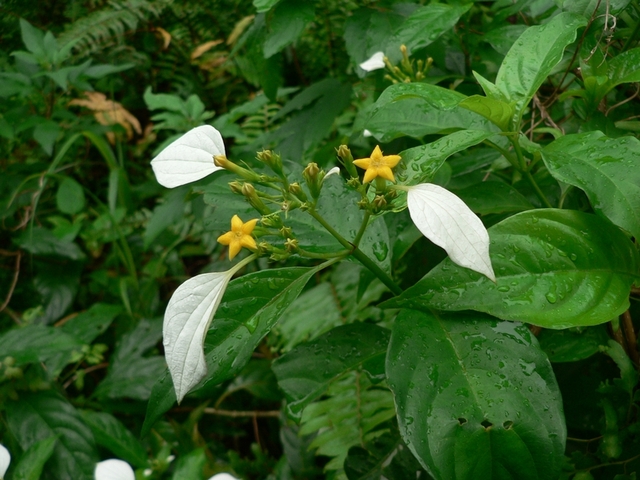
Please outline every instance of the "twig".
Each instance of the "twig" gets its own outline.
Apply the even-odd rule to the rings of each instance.
[[[103,362],[103,363],[89,367],[83,370],[85,374],[93,372],[93,371],[105,368],[109,366],[109,362]],[[65,390],[77,379],[78,375],[76,372],[69,380],[64,383],[63,388]]]
[[[636,91],[632,96],[621,101],[613,105],[606,110],[605,115],[606,116],[614,109],[632,100],[636,97],[637,97],[640,92],[640,85],[638,85],[636,89]]]
[[[529,325],[529,329],[532,334],[537,337],[541,332],[542,331],[542,327],[534,325]]]
[[[203,413],[209,414],[229,417],[234,418],[266,417],[277,418],[280,416],[280,411],[243,411],[227,410],[212,408],[205,408]]]
[[[632,320],[629,310],[626,310],[622,315],[622,319],[621,326],[627,341],[628,352],[630,359],[635,363],[636,368],[640,368],[640,356],[638,352],[637,345],[637,339]]]
[[[16,255],[16,259],[13,279],[8,292],[5,300],[0,307],[0,312],[2,312],[8,305],[11,299],[19,278],[21,257],[23,255],[19,249],[17,252],[7,252],[2,250],[3,255]],[[16,322],[19,324],[21,322]]]

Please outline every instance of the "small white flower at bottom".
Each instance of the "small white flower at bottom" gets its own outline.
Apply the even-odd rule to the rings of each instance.
[[[219,473],[209,478],[208,480],[240,480],[227,473]]]
[[[2,480],[9,466],[11,461],[11,457],[10,453],[7,448],[0,444],[0,480]]]
[[[127,462],[117,459],[110,459],[98,463],[95,468],[94,475],[96,480],[135,480],[135,474],[131,466]]]

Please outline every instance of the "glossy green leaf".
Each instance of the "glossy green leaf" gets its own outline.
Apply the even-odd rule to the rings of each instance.
[[[427,46],[436,40],[443,34],[455,26],[461,16],[469,10],[472,4],[460,5],[450,5],[437,3],[433,3],[417,9],[408,17],[396,31],[394,40],[397,45],[405,45],[410,53],[416,50]]]
[[[419,138],[429,134],[440,133],[449,129],[487,130],[495,133],[497,128],[480,115],[458,106],[466,97],[456,91],[425,83],[393,84],[385,90],[371,107],[362,114],[362,128],[366,128],[381,142],[388,142],[400,136],[409,136]]]
[[[216,385],[238,373],[246,364],[255,349],[262,339],[278,321],[280,317],[298,296],[310,278],[325,266],[313,268],[300,267],[266,270],[245,275],[230,282],[205,339],[204,349],[208,372],[202,385]],[[147,433],[159,417],[170,408],[176,400],[174,387],[167,373],[157,381],[152,390],[143,429],[143,436]]]
[[[275,8],[269,22],[269,32],[266,37],[264,44],[264,54],[265,58],[271,57],[293,42],[300,36],[307,24],[313,20],[315,16],[314,5],[310,2],[302,2],[295,0],[283,0]]]
[[[606,346],[608,342],[609,337],[604,324],[591,327],[582,327],[560,330],[554,330],[544,329],[538,336],[540,347],[544,350],[551,362],[556,363],[578,361],[589,357],[599,351],[601,346]]]
[[[609,339],[607,347],[602,350],[612,358],[620,370],[621,378],[617,383],[631,396],[640,379],[640,375],[628,355],[620,344],[613,339]]]
[[[44,466],[53,453],[57,438],[52,436],[39,441],[31,445],[23,454],[17,464],[11,478],[14,480],[39,480],[43,471]]]
[[[514,112],[513,106],[499,99],[491,98],[478,95],[473,95],[461,101],[459,105],[462,107],[479,114],[497,126],[504,131],[509,131],[509,124]]]
[[[389,331],[376,325],[357,323],[335,328],[316,340],[300,345],[274,362],[273,369],[280,387],[285,393],[287,400],[287,412],[293,418],[299,419],[303,409],[311,402],[323,394],[332,382],[345,373],[360,365],[376,369],[376,362],[384,357],[389,339]]]
[[[482,215],[500,213],[518,212],[533,209],[534,207],[524,196],[511,186],[502,182],[491,181],[489,182],[481,182],[459,190],[454,190],[454,193],[464,201],[473,212]]]
[[[399,153],[402,158],[401,168],[397,170],[398,182],[405,185],[414,185],[431,181],[436,173],[447,159],[452,155],[476,145],[495,134],[485,130],[461,130],[445,136],[433,142],[405,150]]]
[[[630,0],[610,0],[604,4],[600,1],[596,0],[555,0],[555,2],[562,10],[580,14],[588,19],[592,17],[606,14],[611,15],[616,15],[630,3]]]
[[[21,392],[19,400],[6,402],[6,419],[9,429],[23,449],[27,449],[38,442],[53,436],[57,437],[53,455],[47,463],[44,479],[55,479],[93,480],[93,473],[98,457],[95,446],[95,441],[91,432],[73,406],[58,393],[52,390],[32,393]]]
[[[500,479],[557,480],[562,465],[566,436],[561,396],[550,364],[526,326],[497,320],[480,314],[473,314],[442,317],[429,313],[403,309],[395,320],[387,357],[387,377],[395,399],[400,430],[406,443],[432,477],[438,480],[482,480]]]
[[[505,95],[507,100],[515,103],[514,119],[518,124],[524,110],[535,93],[561,59],[565,48],[575,40],[577,29],[587,24],[582,16],[570,13],[561,13],[543,25],[529,27],[518,39],[506,55],[497,75],[495,84]]]
[[[544,160],[551,173],[556,179],[582,189],[587,195],[595,211],[629,232],[636,238],[640,238],[640,141],[632,136],[615,139],[606,136],[601,132],[595,131],[581,134],[566,135],[551,143],[541,151]]]
[[[640,255],[628,238],[615,226],[595,215],[566,210],[540,209],[517,214],[489,228],[491,243],[491,259],[497,279],[496,284],[479,274],[457,266],[447,258],[401,296],[384,303],[385,307],[430,308],[453,311],[469,309],[486,312],[503,319],[522,321],[554,329],[601,324],[628,309],[630,285],[637,279],[640,266]]]
[[[110,414],[105,412],[97,412],[86,410],[80,412],[84,421],[90,428],[98,445],[107,449],[117,457],[137,467],[143,468],[148,465],[147,455],[145,450],[135,436],[117,419]]]
[[[56,200],[57,206],[60,211],[71,215],[76,214],[83,210],[85,203],[85,198],[83,189],[80,184],[70,177],[64,177],[58,188],[56,195]]]
[[[280,0],[253,0],[253,4],[256,8],[259,13],[261,12],[265,12],[269,10],[274,6],[279,3]]]

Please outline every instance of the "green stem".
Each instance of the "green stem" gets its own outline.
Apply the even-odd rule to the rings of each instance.
[[[330,253],[324,253],[326,254],[310,252],[304,249],[298,248],[297,253],[304,257],[314,259],[326,259],[324,260],[336,258],[343,257],[350,254],[351,250],[342,250],[338,252]]]
[[[527,179],[530,183],[544,206],[548,208],[553,208],[553,207],[548,200],[538,185],[534,178],[529,171],[524,172],[524,174]]]
[[[365,211],[364,217],[362,223],[358,232],[355,238],[352,242],[354,246],[358,246],[363,236],[369,221],[370,215],[371,215],[369,211]]]
[[[520,168],[521,171],[524,172],[528,171],[527,165],[520,145],[518,139],[519,133],[516,133],[514,137],[510,137],[510,140],[514,148]]]
[[[400,295],[403,291],[389,276],[386,272],[385,272],[356,246],[348,241],[343,237],[330,225],[326,222],[324,218],[317,213],[314,209],[309,209],[308,213],[315,219],[335,238],[350,251],[351,255],[366,267],[373,273],[396,295]]]

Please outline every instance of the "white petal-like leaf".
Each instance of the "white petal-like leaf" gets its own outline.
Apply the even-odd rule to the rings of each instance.
[[[235,270],[197,275],[181,284],[171,297],[165,313],[163,327],[163,342],[165,349],[165,355],[174,385],[178,402],[206,375],[207,369],[203,349],[204,338],[226,288]]]
[[[209,478],[209,480],[238,480],[237,478],[227,473],[219,473]]]
[[[409,187],[407,201],[411,218],[418,229],[435,244],[445,249],[454,263],[478,272],[495,281],[495,276],[489,256],[489,236],[486,229],[480,220],[458,196],[435,184],[420,184],[415,186]]]
[[[220,169],[214,162],[213,157],[217,155],[225,155],[224,143],[218,130],[208,125],[204,125],[191,130],[170,144],[151,161],[152,167],[158,183],[168,188],[172,188],[196,181]]]
[[[368,72],[379,69],[385,68],[384,57],[384,52],[380,51],[375,53],[367,60],[359,65],[362,69]]]
[[[4,446],[0,444],[0,479],[4,478],[4,476],[10,464],[11,460],[11,456],[9,451]]]
[[[330,176],[335,174],[340,175],[340,168],[336,166],[336,167],[331,168],[326,174],[323,180]]]
[[[94,474],[96,480],[135,480],[135,475],[131,466],[125,461],[117,459],[110,459],[97,463]]]

